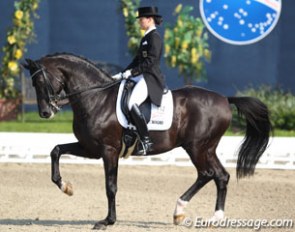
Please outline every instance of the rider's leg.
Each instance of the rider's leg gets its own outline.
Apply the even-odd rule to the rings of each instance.
[[[144,117],[142,113],[139,108],[139,105],[147,98],[148,94],[147,86],[145,81],[143,77],[139,76],[137,80],[137,83],[132,92],[129,102],[128,106],[129,108],[131,117],[137,129],[142,145],[142,150],[139,151],[139,154],[146,155],[150,148],[152,144],[150,140],[147,125]]]
[[[137,129],[142,145],[142,148],[139,152],[138,150],[138,154],[142,155],[146,155],[147,153],[150,149],[152,144],[150,139],[148,130],[146,122],[144,117],[139,108],[137,104],[134,104],[130,112],[131,116],[132,119]]]
[[[148,96],[148,91],[146,83],[142,75],[140,75],[131,79],[136,82],[136,84],[131,94],[128,105],[129,111],[131,111],[133,105],[136,104],[139,106],[145,101]]]

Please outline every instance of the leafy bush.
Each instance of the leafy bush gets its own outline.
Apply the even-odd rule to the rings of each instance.
[[[40,0],[18,0],[20,1],[15,1],[14,6],[15,11],[13,17],[13,23],[12,27],[8,30],[7,34],[6,43],[3,48],[4,55],[2,61],[2,66],[0,69],[0,98],[18,98],[19,92],[16,87],[17,83],[20,82],[19,73],[19,61],[23,56],[26,51],[26,43],[33,40],[35,36],[34,31],[34,23],[33,18],[38,17],[36,13],[38,6]]]
[[[171,25],[167,24],[164,37],[165,41],[165,56],[167,64],[172,68],[177,67],[180,76],[181,76],[185,79],[185,83],[190,84],[194,80],[206,80],[206,76],[205,61],[210,61],[211,57],[211,53],[209,49],[208,36],[206,32],[204,31],[205,27],[201,19],[192,15],[193,7],[189,6],[182,7],[182,4],[180,4],[175,8],[174,14],[177,18],[175,24]]]
[[[129,39],[128,40],[128,48],[131,55],[135,56],[139,47],[140,41],[143,35],[144,31],[142,32],[136,18],[138,15],[137,9],[140,5],[140,0],[121,0],[121,7],[125,22],[125,26],[127,35]]]
[[[262,86],[258,89],[250,88],[244,91],[240,91],[236,94],[239,96],[249,96],[256,97],[266,104],[268,106],[270,113],[270,118],[274,129],[291,130],[295,130],[295,96],[290,92],[283,91],[282,89],[274,89],[268,86]],[[235,116],[234,122],[236,119],[236,114]]]

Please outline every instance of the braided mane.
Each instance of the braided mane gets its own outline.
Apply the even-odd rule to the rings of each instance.
[[[81,61],[97,71],[101,72],[107,76],[107,77],[111,78],[110,74],[108,73],[104,70],[96,66],[96,64],[92,61],[82,56],[70,53],[64,52],[62,53],[56,53],[47,55],[43,58],[58,57],[62,57],[67,56],[73,58],[78,60],[76,61]]]

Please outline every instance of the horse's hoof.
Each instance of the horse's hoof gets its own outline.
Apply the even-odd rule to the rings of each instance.
[[[108,226],[100,222],[98,222],[94,225],[93,230],[106,230],[107,227]]]
[[[215,211],[214,215],[208,220],[214,222],[216,221],[219,221],[223,219],[224,219],[224,211],[222,210],[219,210]]]
[[[62,182],[61,191],[68,195],[68,196],[72,196],[73,194],[73,187],[71,183],[69,182]]]
[[[179,215],[174,215],[174,219],[173,217],[174,220],[173,221],[175,225],[181,225],[184,220],[186,216],[183,214]]]
[[[99,221],[94,225],[93,230],[104,230],[106,229],[108,225],[113,225],[116,221],[116,220],[108,218],[107,218],[104,220]]]

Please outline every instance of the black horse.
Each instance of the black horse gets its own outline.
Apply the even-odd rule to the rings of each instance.
[[[71,196],[72,192],[71,185],[62,181],[59,169],[59,159],[61,155],[66,154],[98,159],[102,157],[104,164],[106,191],[108,202],[108,213],[105,219],[97,222],[93,228],[100,229],[115,223],[116,219],[116,209],[115,198],[117,190],[117,175],[119,155],[122,148],[122,137],[123,129],[118,122],[115,109],[119,83],[112,80],[110,76],[86,59],[70,54],[63,53],[46,56],[36,61],[27,59],[24,65],[30,72],[37,95],[37,99],[40,118],[52,118],[58,110],[58,102],[61,98],[60,94],[63,89],[66,94],[63,98],[68,98],[74,114],[73,125],[73,130],[78,142],[74,143],[58,145],[51,151],[52,167],[52,181],[64,192]],[[149,155],[158,154],[165,152],[177,147],[183,147],[188,154],[197,170],[198,176],[195,182],[177,201],[174,216],[174,224],[181,224],[185,218],[184,208],[196,193],[211,180],[215,182],[217,189],[217,199],[213,218],[217,220],[223,217],[228,182],[230,177],[218,159],[216,153],[216,149],[221,138],[231,123],[232,114],[230,104],[234,104],[237,108],[240,115],[243,115],[246,121],[246,134],[245,139],[239,151],[236,171],[238,178],[253,175],[257,162],[267,146],[272,129],[270,122],[268,109],[262,102],[255,98],[245,97],[225,97],[206,89],[189,86],[172,91],[174,104],[174,114],[171,128],[166,131],[151,131],[150,135],[154,144]]]

